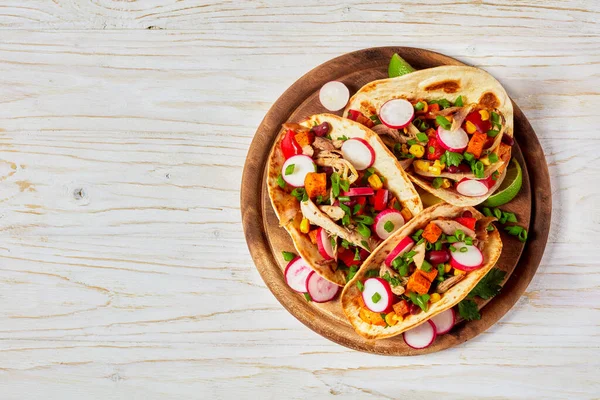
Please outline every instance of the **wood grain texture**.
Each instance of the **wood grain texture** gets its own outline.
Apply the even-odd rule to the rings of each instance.
[[[303,2],[193,2],[27,1],[7,0],[0,7],[0,231],[0,392],[3,399],[115,398],[119,399],[198,398],[279,398],[281,392],[290,398],[432,398],[444,393],[445,398],[598,398],[600,339],[599,279],[596,239],[600,220],[599,117],[600,52],[599,3],[594,1],[416,2]],[[239,185],[248,147],[264,114],[286,88],[312,68],[347,51],[386,45],[416,46],[438,51],[489,71],[501,81],[532,124],[546,153],[553,189],[553,217],[549,243],[539,271],[516,307],[491,329],[465,345],[433,355],[407,359],[361,354],[330,342],[307,329],[282,308],[262,282],[248,254],[240,222]],[[434,376],[436,385],[423,385],[422,376]]]

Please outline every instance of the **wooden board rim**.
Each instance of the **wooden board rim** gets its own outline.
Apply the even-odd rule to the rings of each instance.
[[[250,147],[243,173],[241,189],[242,221],[247,243],[256,267],[267,286],[283,306],[302,323],[317,333],[337,343],[353,349],[377,354],[396,355],[415,355],[428,353],[427,349],[416,351],[391,352],[378,350],[375,342],[370,345],[358,343],[351,337],[340,336],[335,327],[323,321],[321,316],[301,298],[281,285],[280,269],[271,251],[263,225],[263,211],[261,205],[261,194],[264,189],[262,175],[256,171],[264,171],[269,152],[274,138],[263,133],[273,131],[272,122],[280,120],[279,115],[286,110],[294,110],[307,99],[302,93],[314,93],[323,83],[312,77],[325,75],[334,68],[339,68],[346,58],[360,59],[367,63],[374,56],[381,52],[388,54],[398,52],[401,56],[417,54],[421,59],[432,58],[437,65],[467,65],[455,59],[432,51],[408,47],[379,47],[360,50],[337,57],[320,65],[306,74],[289,87],[272,106],[259,126]],[[486,315],[481,320],[468,322],[461,329],[461,335],[446,347],[452,347],[471,339],[489,328],[510,310],[523,294],[536,272],[544,252],[549,233],[551,210],[551,195],[549,174],[542,148],[530,124],[517,105],[513,102],[515,114],[515,138],[522,149],[529,174],[532,191],[531,222],[529,228],[529,238],[514,271],[509,278],[500,294],[485,306]],[[519,135],[516,126],[521,126],[533,135]]]

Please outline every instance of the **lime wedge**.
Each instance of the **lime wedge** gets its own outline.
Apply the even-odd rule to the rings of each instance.
[[[390,61],[388,69],[388,73],[390,78],[401,76],[415,71],[415,69],[411,66],[403,59],[396,53],[394,53]]]
[[[506,176],[500,187],[481,205],[488,207],[497,207],[506,204],[516,197],[522,186],[522,170],[518,162],[513,158],[508,167]]]
[[[423,204],[423,207],[426,208],[430,207],[438,203],[443,202],[443,200],[432,194],[426,191],[415,185],[417,191],[420,197]]]

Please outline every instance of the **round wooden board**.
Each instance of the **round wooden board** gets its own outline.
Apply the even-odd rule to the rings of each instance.
[[[444,65],[465,65],[457,60],[431,51],[405,47],[383,47],[362,50],[340,56],[317,67],[295,82],[273,105],[258,128],[250,148],[244,170],[241,191],[241,205],[244,230],[249,249],[258,270],[268,287],[284,307],[305,325],[330,340],[357,350],[388,355],[414,355],[434,352],[454,346],[472,338],[490,327],[512,308],[533,278],[543,254],[549,232],[551,209],[550,179],[542,148],[531,126],[517,105],[513,103],[515,114],[514,126],[516,143],[513,147],[513,155],[523,168],[523,188],[517,197],[501,209],[513,212],[518,216],[519,224],[529,228],[529,239],[525,245],[502,232],[503,251],[497,267],[507,272],[507,277],[500,294],[488,302],[478,300],[478,306],[483,307],[481,320],[459,323],[448,333],[437,338],[433,345],[421,350],[412,349],[405,344],[401,336],[378,341],[367,340],[356,334],[342,312],[339,299],[324,304],[308,303],[303,296],[292,291],[285,282],[282,272],[286,264],[281,255],[281,250],[294,251],[293,243],[286,231],[279,227],[266,190],[266,164],[269,153],[282,124],[289,121],[296,122],[312,114],[326,112],[318,100],[318,91],[324,83],[333,80],[344,82],[353,94],[363,85],[376,79],[387,78],[387,67],[392,53],[397,53],[417,69],[429,68]]]

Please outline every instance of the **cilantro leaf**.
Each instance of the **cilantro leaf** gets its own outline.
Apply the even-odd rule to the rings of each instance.
[[[346,276],[346,282],[349,282],[356,274],[358,270],[358,267],[356,266],[351,266],[349,269],[348,273]]]
[[[505,272],[497,268],[494,268],[489,271],[487,275],[483,277],[471,291],[468,297],[471,298],[475,296],[480,297],[484,299],[489,299],[493,297],[498,294],[502,287],[500,284],[503,280],[506,275]]]
[[[430,295],[428,294],[419,295],[419,294],[412,292],[411,291],[408,295],[412,303],[420,307],[424,312],[428,312],[428,302],[430,298]]]
[[[468,321],[481,319],[481,316],[478,310],[477,305],[473,300],[462,300],[458,305],[459,312],[462,318]]]
[[[446,163],[451,166],[456,166],[458,167],[462,161],[464,157],[462,154],[448,151],[447,150],[445,154],[446,158]]]

